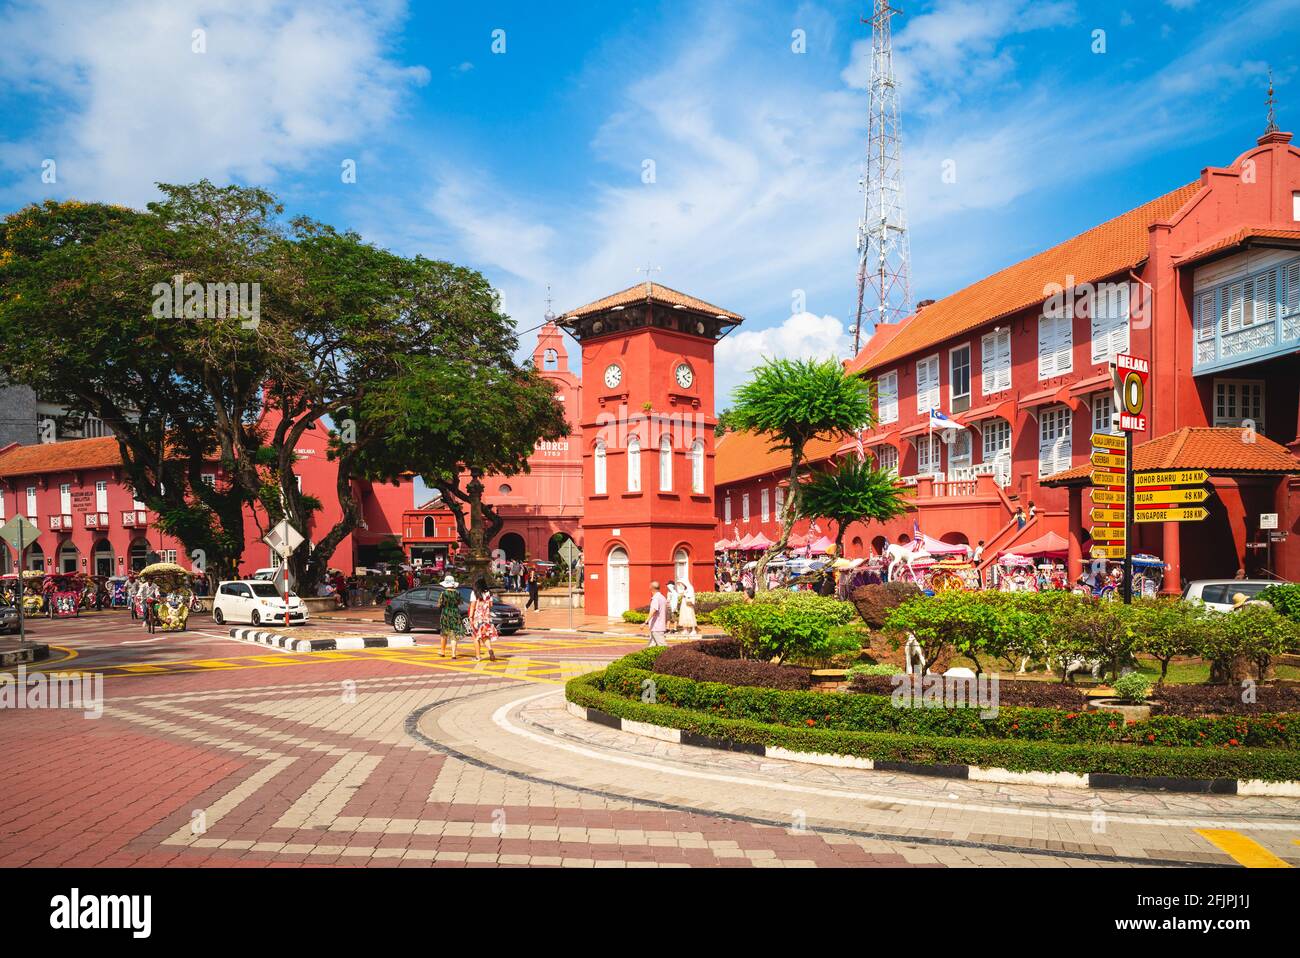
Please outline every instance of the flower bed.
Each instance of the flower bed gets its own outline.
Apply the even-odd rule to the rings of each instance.
[[[741,659],[739,644],[730,639],[692,642],[670,648],[655,659],[655,670],[660,673],[703,682],[715,682],[738,686],[752,686],[786,690],[807,690],[811,683],[811,669]]]
[[[648,648],[612,663],[608,668],[568,683],[568,699],[622,717],[749,743],[886,760],[995,766],[1015,770],[1101,772],[1129,775],[1205,778],[1257,778],[1272,781],[1300,780],[1300,715],[1288,713],[1229,718],[1159,716],[1129,724],[1118,713],[1015,706],[1000,707],[996,716],[983,720],[977,708],[896,708],[887,695],[846,695],[760,688],[698,681],[660,672],[657,662],[668,651]]]

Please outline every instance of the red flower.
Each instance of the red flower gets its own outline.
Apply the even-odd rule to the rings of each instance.
[[[1072,719],[1076,717],[1076,713],[1071,712],[1073,713],[1067,713],[1066,719]]]
[[[1117,727],[1117,723],[1113,721],[1112,720],[1109,724],[1109,728],[1111,729],[1115,729]]]
[[[815,726],[815,720],[809,717],[806,721],[807,726],[811,727]]]
[[[1155,741],[1155,735],[1153,734],[1148,734],[1147,739],[1150,743]]]
[[[1236,738],[1232,738],[1229,740],[1229,744],[1235,746],[1239,744],[1238,740]]]

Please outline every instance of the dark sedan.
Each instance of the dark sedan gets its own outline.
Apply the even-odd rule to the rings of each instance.
[[[395,631],[404,633],[416,629],[438,630],[440,626],[440,605],[443,589],[439,586],[421,586],[401,593],[387,601],[384,612],[384,621],[393,627]],[[493,598],[492,619],[501,635],[511,635],[523,628],[524,622],[523,616],[518,608]],[[462,615],[467,617],[471,592],[470,586],[462,586],[458,589],[460,596],[460,607]]]
[[[19,628],[19,620],[17,608],[10,606],[0,606],[0,633],[11,632],[17,632]]]

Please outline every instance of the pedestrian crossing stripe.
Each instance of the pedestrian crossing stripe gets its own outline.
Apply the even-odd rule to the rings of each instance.
[[[1232,830],[1222,829],[1197,829],[1196,832],[1242,865],[1249,868],[1291,868],[1291,865],[1253,840]]]

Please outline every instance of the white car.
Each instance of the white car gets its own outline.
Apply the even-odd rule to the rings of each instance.
[[[1247,599],[1253,599],[1268,586],[1280,583],[1272,580],[1230,579],[1196,580],[1189,583],[1183,594],[1183,599],[1194,599],[1203,602],[1207,608],[1221,612],[1231,612],[1234,608],[1233,597],[1239,593],[1246,595]]]
[[[221,582],[213,598],[212,616],[215,623],[221,625],[227,622],[247,622],[253,625],[283,625],[285,621],[285,600],[272,583],[261,580],[235,580]],[[290,624],[304,624],[308,618],[307,606],[291,591],[288,600],[288,615]]]

